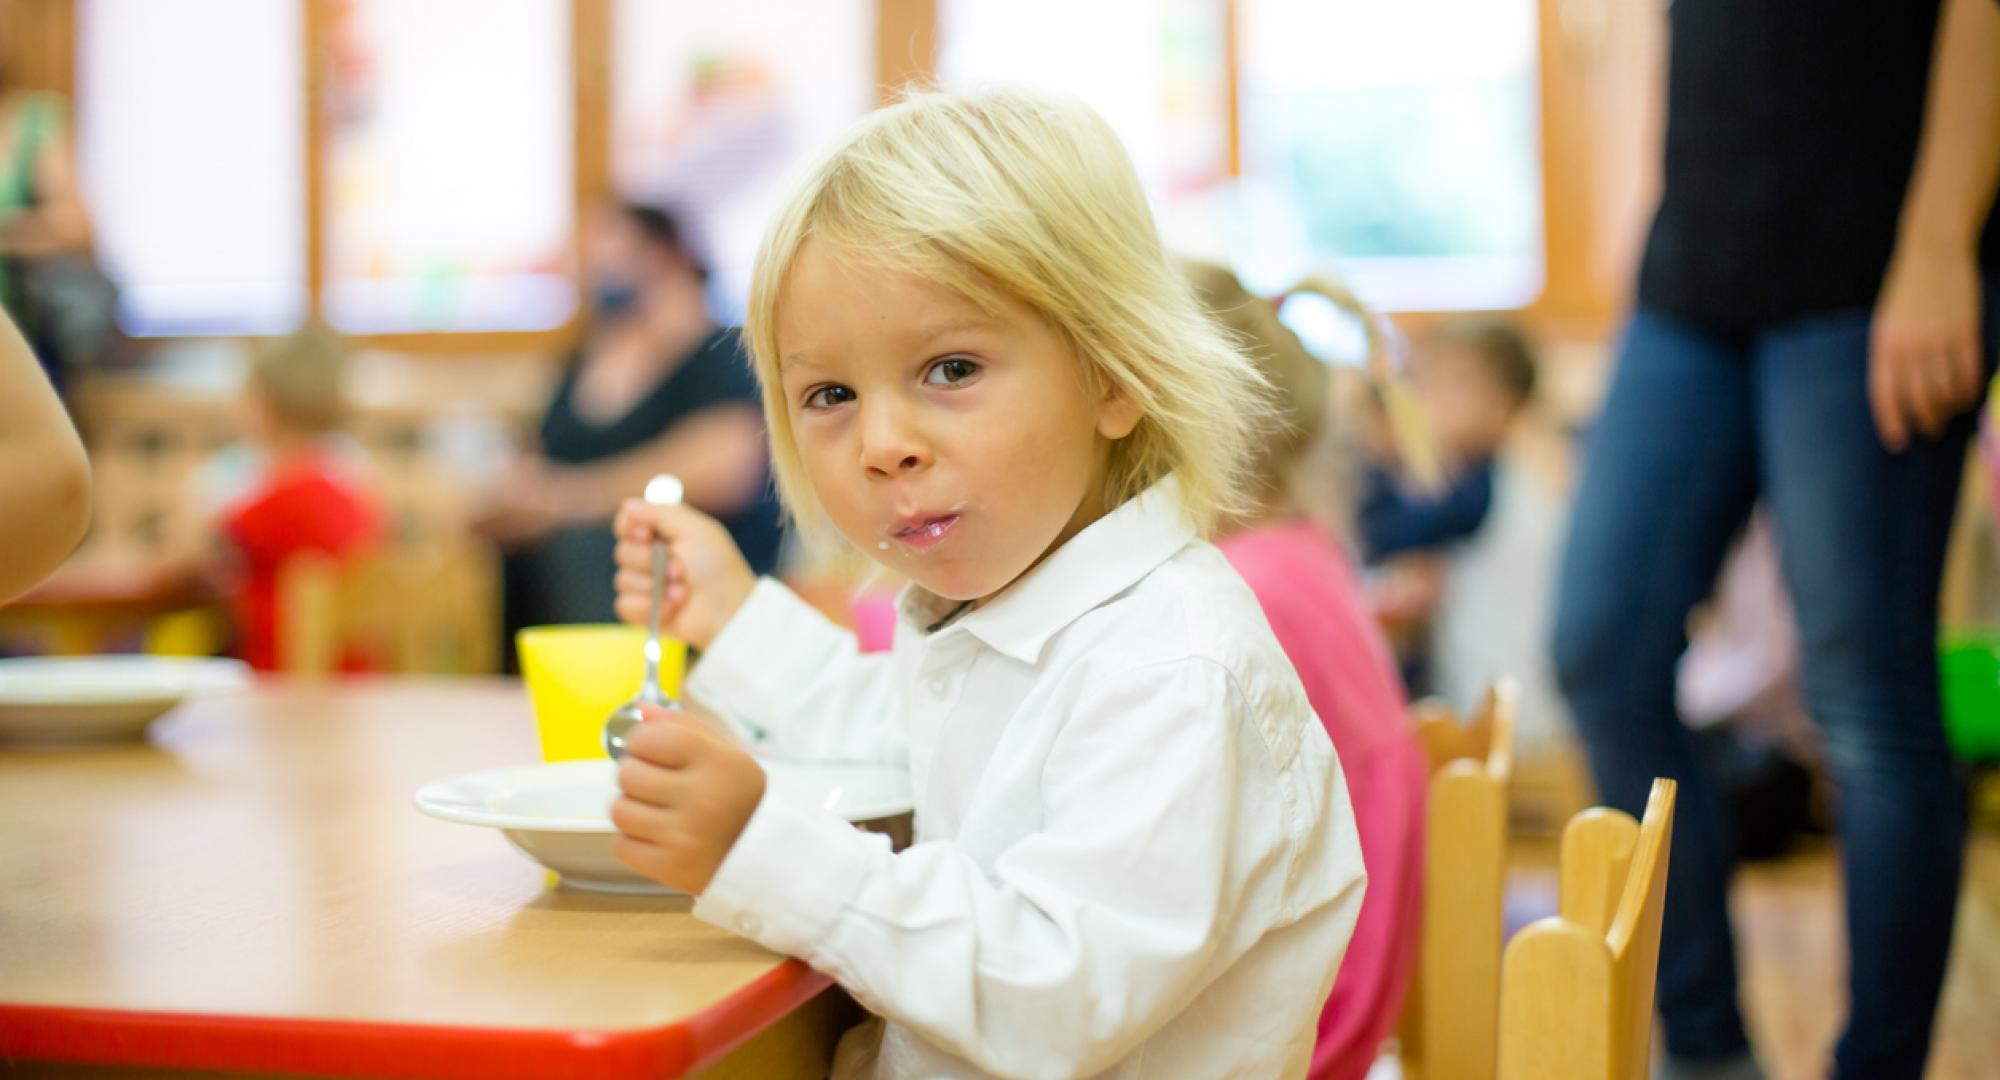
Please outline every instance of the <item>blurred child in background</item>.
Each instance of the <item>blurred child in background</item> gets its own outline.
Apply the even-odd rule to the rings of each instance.
[[[1378,461],[1364,477],[1356,529],[1371,570],[1370,595],[1394,632],[1412,691],[1441,696],[1462,712],[1472,710],[1491,681],[1503,675],[1517,679],[1522,694],[1516,748],[1530,757],[1557,745],[1570,730],[1544,647],[1563,512],[1561,499],[1508,451],[1535,399],[1538,366],[1533,347],[1516,327],[1499,319],[1475,318],[1444,322],[1422,335],[1411,361],[1411,382],[1445,460],[1448,484],[1436,494],[1412,493],[1393,459]]]
[[[1494,466],[1514,422],[1534,393],[1535,366],[1530,348],[1516,328],[1496,320],[1468,320],[1442,324],[1426,336],[1412,364],[1412,382],[1449,468],[1450,483],[1439,493],[1416,493],[1398,475],[1393,461],[1378,462],[1368,470],[1355,516],[1364,559],[1372,565],[1408,552],[1432,551],[1473,534],[1483,523],[1493,503]]]
[[[1316,1080],[1350,1080],[1367,1075],[1382,1042],[1396,1024],[1415,957],[1427,773],[1391,654],[1364,598],[1351,559],[1331,532],[1302,509],[1299,493],[1327,487],[1327,478],[1301,466],[1324,433],[1330,395],[1329,371],[1278,318],[1274,305],[1249,293],[1230,270],[1191,261],[1183,266],[1202,303],[1245,347],[1276,391],[1280,422],[1266,429],[1252,453],[1256,509],[1216,543],[1251,588],[1335,747],[1346,775],[1369,884],[1349,950],[1320,1018],[1310,1074]],[[1304,286],[1342,305],[1354,304],[1346,289]],[[1369,326],[1370,313],[1352,310]]]
[[[211,525],[212,549],[192,558],[223,574],[235,624],[235,652],[258,670],[276,669],[280,654],[278,580],[286,559],[313,550],[349,563],[368,553],[382,539],[382,513],[369,487],[360,447],[344,435],[346,344],[330,330],[316,326],[259,347],[253,355],[242,398],[244,440],[215,454],[192,478],[192,498]],[[342,660],[345,669],[365,668],[365,658],[349,655]]]

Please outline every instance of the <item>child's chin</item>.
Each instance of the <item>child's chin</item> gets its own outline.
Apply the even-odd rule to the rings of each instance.
[[[959,602],[976,600],[996,590],[984,588],[957,578],[910,574],[909,578],[924,589],[944,600]]]

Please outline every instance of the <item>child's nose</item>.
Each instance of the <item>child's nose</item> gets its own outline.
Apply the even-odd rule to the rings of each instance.
[[[928,464],[930,456],[928,449],[902,410],[891,406],[863,409],[861,463],[870,474],[880,477],[891,477],[920,469]]]

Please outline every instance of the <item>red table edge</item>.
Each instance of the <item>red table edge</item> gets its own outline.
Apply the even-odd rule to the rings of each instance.
[[[0,1004],[0,1059],[174,1068],[289,1072],[309,1075],[424,1078],[436,1080],[534,1080],[563,1077],[644,1078],[679,1077],[711,1064],[832,985],[830,978],[791,958],[701,1012],[658,1028],[603,1030],[493,1028],[122,1010],[81,1007]]]

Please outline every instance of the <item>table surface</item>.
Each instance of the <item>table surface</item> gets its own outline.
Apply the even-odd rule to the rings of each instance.
[[[434,820],[413,809],[412,792],[434,778],[535,760],[537,751],[525,694],[510,680],[364,680],[313,685],[270,681],[245,694],[188,702],[153,725],[147,743],[53,750],[0,749],[0,1055],[89,1060],[70,1044],[100,1045],[111,1032],[161,1045],[121,1057],[123,1062],[280,1068],[352,1052],[344,1066],[365,1073],[389,1046],[407,1055],[428,1046],[446,1074],[537,1073],[586,1052],[667,1074],[702,1065],[825,988],[825,977],[687,915],[688,898],[602,896],[549,887],[546,874],[491,830]],[[477,1051],[505,1046],[509,1055],[479,1064]]]

